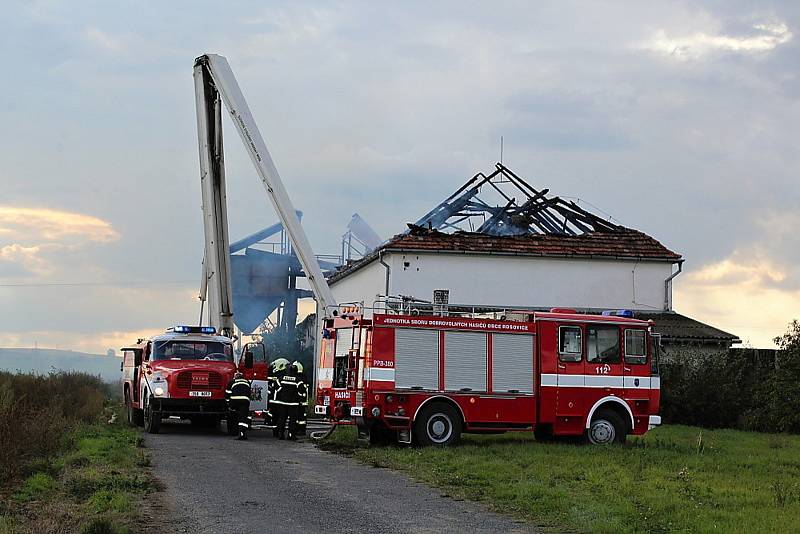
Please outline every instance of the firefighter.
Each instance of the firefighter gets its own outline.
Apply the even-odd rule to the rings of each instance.
[[[247,440],[246,433],[250,426],[252,419],[250,415],[250,407],[251,385],[249,381],[244,378],[242,373],[237,371],[226,389],[226,398],[228,402],[229,411],[236,414],[236,419],[238,426],[238,435],[237,440]],[[233,420],[233,417],[229,417],[229,422]]]
[[[290,362],[284,358],[280,358],[273,361],[270,365],[270,370],[268,378],[268,407],[267,416],[269,420],[269,424],[273,426],[273,436],[278,438],[277,424],[280,408],[280,404],[277,400],[277,393],[280,386],[280,382],[286,372]]]
[[[278,405],[278,415],[276,428],[279,440],[287,439],[296,440],[296,428],[297,410],[299,409],[300,399],[298,389],[299,380],[297,375],[298,369],[294,364],[289,367],[287,372],[280,381],[280,386],[277,392],[275,403]]]
[[[308,400],[308,385],[304,371],[304,368],[301,362],[295,361],[292,365],[297,369],[298,383],[297,389],[298,389],[299,404],[296,413],[296,420],[297,436],[306,436]]]

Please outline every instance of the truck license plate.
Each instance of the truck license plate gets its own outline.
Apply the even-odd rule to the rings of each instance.
[[[211,397],[212,393],[209,391],[190,391],[189,394],[190,397]]]

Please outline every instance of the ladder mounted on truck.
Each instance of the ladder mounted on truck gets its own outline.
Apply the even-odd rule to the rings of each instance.
[[[222,126],[222,109],[224,104],[259,176],[266,192],[293,244],[296,253],[317,300],[321,316],[325,316],[337,304],[321,270],[277,169],[226,58],[216,54],[207,54],[196,58],[194,65],[194,77],[204,221],[205,247],[200,299],[204,302],[208,293],[210,324],[229,337],[233,332],[233,314],[230,266]]]

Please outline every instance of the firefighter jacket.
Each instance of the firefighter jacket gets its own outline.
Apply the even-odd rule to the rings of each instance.
[[[249,381],[243,378],[237,378],[230,382],[226,390],[226,398],[229,402],[234,401],[241,401],[245,400],[249,402],[251,394],[251,386]]]
[[[297,376],[298,382],[298,392],[299,402],[301,406],[306,407],[308,406],[308,389],[306,381],[303,375]]]
[[[281,371],[273,375],[268,376],[267,380],[269,397],[267,398],[271,404],[277,400],[277,393],[280,387],[281,380],[285,373]]]
[[[276,399],[272,402],[279,404],[290,406],[299,406],[300,402],[300,390],[305,387],[300,378],[291,374],[286,374],[280,381],[280,386],[276,393]]]

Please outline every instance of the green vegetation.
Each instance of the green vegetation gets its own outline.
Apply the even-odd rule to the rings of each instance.
[[[143,467],[149,466],[149,459],[142,449],[142,438],[137,430],[124,426],[114,413],[122,410],[117,401],[110,400],[111,392],[99,379],[76,373],[62,373],[43,376],[0,374],[0,533],[78,532],[107,533],[129,532],[137,522],[137,514],[142,497],[155,489],[154,481]]]
[[[65,451],[47,460],[30,464],[27,470],[29,474],[16,489],[11,490],[7,507],[0,511],[0,533],[13,532],[130,532],[137,519],[137,507],[143,496],[157,489],[154,480],[139,468],[149,465],[149,459],[141,448],[142,440],[138,431],[119,424],[97,424],[81,425],[67,435]]]
[[[371,447],[357,444],[352,428],[339,429],[321,445],[325,448],[350,455],[372,466],[396,469],[437,487],[453,497],[481,501],[494,510],[532,521],[538,525],[589,532],[800,532],[800,436],[751,433],[733,430],[707,430],[684,426],[669,426],[657,429],[640,438],[631,438],[627,447],[595,447],[564,443],[536,443],[530,434],[519,433],[496,436],[465,436],[462,446],[450,448]]]
[[[793,320],[785,334],[773,340],[780,349],[774,357],[768,353],[759,356],[758,351],[743,349],[732,350],[725,355],[694,355],[691,350],[673,355],[674,360],[661,364],[662,395],[661,400],[661,414],[666,422],[718,428],[733,428],[766,432],[787,432],[800,433],[800,344],[800,323]]]

